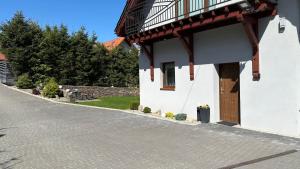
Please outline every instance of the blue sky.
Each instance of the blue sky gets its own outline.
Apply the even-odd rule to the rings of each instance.
[[[94,32],[97,34],[99,41],[103,42],[115,38],[114,29],[124,7],[126,0],[0,0],[0,22],[2,23],[6,21],[12,17],[16,11],[21,10],[26,17],[38,22],[41,26],[48,25],[63,24],[67,25],[71,32],[78,30],[81,26],[85,26],[87,30],[90,34]]]

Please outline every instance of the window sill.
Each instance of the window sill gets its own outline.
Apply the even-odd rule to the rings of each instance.
[[[159,90],[166,91],[175,91],[175,87],[164,87]]]

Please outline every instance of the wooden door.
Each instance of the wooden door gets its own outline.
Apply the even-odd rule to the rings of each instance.
[[[221,121],[228,122],[236,124],[240,124],[240,110],[239,91],[240,87],[239,80],[239,76],[240,70],[239,63],[231,63],[227,64],[221,64],[219,65],[220,87],[220,115]]]

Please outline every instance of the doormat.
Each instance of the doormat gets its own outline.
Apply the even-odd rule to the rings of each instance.
[[[216,124],[224,125],[232,127],[237,125],[237,124],[223,121],[219,122]]]

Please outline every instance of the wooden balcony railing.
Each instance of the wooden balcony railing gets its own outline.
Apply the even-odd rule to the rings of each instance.
[[[248,1],[246,0],[164,0],[152,2],[155,0],[150,1],[146,0],[141,2],[129,11],[126,19],[125,28],[125,34],[128,36],[153,29],[157,27],[161,26],[189,17],[197,15],[228,5],[235,3],[240,3]]]

